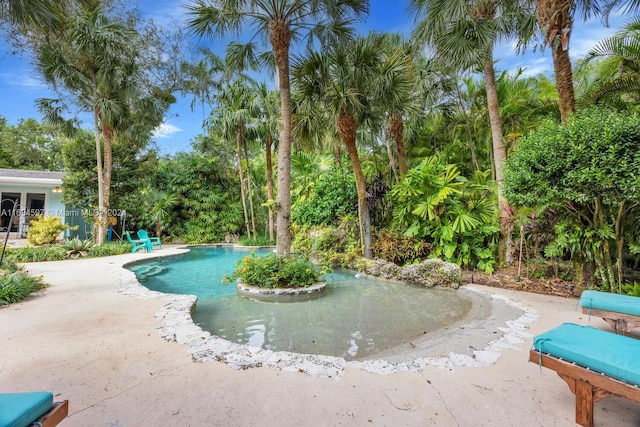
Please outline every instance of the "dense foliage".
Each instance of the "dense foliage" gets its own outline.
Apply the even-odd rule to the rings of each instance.
[[[504,191],[511,202],[523,206],[543,205],[556,208],[562,219],[555,227],[556,240],[547,247],[546,254],[552,256],[567,256],[580,263],[595,263],[600,284],[606,289],[619,288],[623,282],[623,260],[625,244],[625,234],[629,236],[625,229],[637,220],[636,206],[640,200],[640,155],[637,148],[640,144],[640,116],[621,113],[606,109],[592,109],[582,111],[563,125],[553,121],[546,121],[540,128],[523,139],[508,161],[505,171],[507,179]],[[595,278],[586,277],[586,282],[595,286]],[[617,259],[617,268],[613,265]]]
[[[346,168],[334,168],[320,175],[315,184],[311,195],[298,201],[293,207],[292,221],[300,225],[337,225],[341,217],[347,214],[357,214],[357,193],[353,174]]]
[[[0,306],[6,305],[18,302],[26,298],[31,294],[43,290],[47,286],[42,282],[42,278],[29,276],[21,271],[16,271],[11,273],[0,275]]]
[[[426,239],[431,242],[434,248],[434,254],[446,260],[463,265],[475,264],[479,269],[491,272],[495,263],[495,241],[499,230],[495,223],[495,193],[488,182],[486,173],[477,172],[471,180],[461,176],[456,165],[443,163],[436,157],[429,157],[416,167],[410,170],[402,181],[392,188],[390,195],[394,209],[394,224],[406,230],[405,234],[409,237],[417,237]]]
[[[248,285],[266,288],[301,287],[307,287],[319,281],[321,276],[321,271],[307,259],[299,257],[295,257],[286,258],[271,254],[264,256],[259,256],[252,254],[238,261],[236,271],[230,276],[225,276],[223,282],[231,282],[239,280]]]
[[[62,223],[60,218],[56,216],[38,216],[37,218],[31,221],[27,234],[27,240],[29,244],[39,246],[37,245],[54,244],[61,233],[69,228],[68,226]]]

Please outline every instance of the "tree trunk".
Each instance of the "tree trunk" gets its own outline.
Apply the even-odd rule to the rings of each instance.
[[[291,107],[289,51],[291,36],[290,30],[285,20],[272,20],[269,24],[269,37],[276,57],[281,105],[281,117],[278,156],[278,186],[277,190],[278,202],[276,206],[277,230],[276,253],[281,256],[286,257],[290,256],[291,246],[290,217],[291,211],[290,177],[291,167],[291,122],[292,116]]]
[[[99,114],[99,109],[95,108],[93,113],[94,119],[94,127],[96,151],[96,159],[98,187],[98,211],[96,216],[94,216],[96,222],[94,226],[94,239],[97,245],[102,245],[104,242],[104,228],[100,227],[101,216],[100,215],[104,199],[102,161],[102,151],[101,136]],[[95,95],[95,88],[94,90],[94,97]]]
[[[356,146],[357,123],[352,113],[343,109],[338,118],[338,131],[348,151],[355,177],[358,197],[358,211],[360,227],[360,234],[362,253],[365,258],[372,258],[371,245],[371,229],[370,218],[366,190],[366,184]]]
[[[267,199],[271,201],[274,200],[273,172],[272,157],[272,141],[271,134],[267,134],[265,139],[266,165],[266,170],[267,178],[266,176],[267,190]],[[269,206],[268,213],[268,221],[269,239],[273,241],[275,239],[274,220],[274,213],[271,206]]]
[[[399,173],[396,166],[394,151],[391,142],[391,137],[390,132],[385,132],[385,140],[389,162],[389,166],[393,174],[396,183],[400,182],[400,178]]]
[[[510,248],[512,247],[512,234],[509,229],[509,204],[503,194],[504,178],[503,166],[506,160],[506,150],[503,141],[502,129],[500,116],[498,96],[497,92],[495,74],[492,57],[484,61],[484,69],[488,108],[492,140],[493,155],[495,171],[495,176],[498,189],[498,207],[500,222],[500,229],[501,235],[499,249],[499,259],[509,265],[511,265],[513,261]]]
[[[616,239],[617,255],[617,266],[618,288],[618,292],[622,293],[621,287],[624,282],[623,261],[624,239],[624,219],[626,215],[625,206],[625,201],[622,201],[619,207],[616,219],[615,228]]]
[[[406,150],[404,140],[404,124],[402,116],[399,113],[395,112],[390,115],[389,125],[391,136],[391,138],[396,142],[398,165],[401,178],[407,173]]]
[[[561,45],[552,48],[552,52],[556,82],[556,87],[559,99],[558,98],[561,120],[564,123],[575,111],[575,96],[573,84],[572,68],[568,50],[563,50]]]
[[[558,94],[561,119],[563,123],[575,112],[575,96],[573,84],[572,69],[568,50],[571,31],[573,26],[572,17],[575,1],[537,0],[537,12],[539,25],[545,32],[545,42],[551,47],[556,83],[556,87]]]
[[[244,217],[244,221],[247,235],[250,240],[251,238],[251,232],[249,222],[244,189],[244,177],[242,163],[242,140],[244,136],[241,126],[237,126],[236,131],[237,157],[237,163],[240,182],[240,191],[242,203]]]
[[[243,143],[244,153],[247,164],[247,181],[249,204],[253,237],[255,239],[257,238],[256,229],[255,219],[255,215],[253,203],[253,196],[251,176],[251,171],[247,148],[246,144],[246,140],[247,139],[243,138],[242,143]]]
[[[112,128],[104,123],[102,123],[103,139],[103,180],[103,199],[99,217],[100,229],[100,234],[104,243],[108,226],[108,219],[110,208],[110,192],[112,168],[113,161],[112,158],[112,143],[114,135]]]

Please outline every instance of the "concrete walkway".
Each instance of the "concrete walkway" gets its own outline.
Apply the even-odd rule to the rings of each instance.
[[[504,352],[494,365],[480,367],[460,367],[452,371],[427,366],[423,371],[380,375],[349,367],[340,379],[317,378],[298,372],[287,372],[264,367],[237,371],[218,361],[193,362],[185,345],[163,341],[158,331],[159,321],[153,316],[167,301],[135,298],[117,292],[123,263],[155,254],[137,253],[108,258],[28,264],[29,273],[43,276],[51,286],[44,293],[0,310],[0,391],[53,390],[57,400],[69,399],[70,414],[63,426],[344,426],[574,426],[574,397],[564,382],[553,372],[528,362],[531,337]],[[481,290],[502,295],[536,311],[541,320],[529,324],[529,334],[536,335],[567,321],[609,328],[601,319],[589,319],[575,310],[576,300],[476,286]],[[608,398],[596,403],[595,421],[597,426],[615,427],[640,425],[640,405],[620,398]],[[171,253],[177,249],[165,248],[162,253]]]

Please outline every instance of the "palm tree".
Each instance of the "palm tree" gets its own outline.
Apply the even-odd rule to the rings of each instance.
[[[527,12],[527,2],[516,0],[499,2],[492,0],[412,0],[410,6],[418,22],[415,33],[419,40],[433,44],[440,56],[446,56],[447,60],[463,70],[473,66],[483,66],[488,110],[491,130],[495,177],[498,187],[498,207],[501,218],[506,217],[509,205],[501,190],[504,182],[503,166],[506,159],[506,151],[504,146],[493,56],[493,47],[500,39],[516,36],[516,30],[527,35],[533,31],[533,23],[530,18],[531,14]],[[500,258],[509,264],[511,260],[511,236],[504,226],[501,230],[501,239]]]
[[[275,240],[274,217],[274,212],[271,208],[271,204],[274,200],[273,170],[272,159],[272,149],[277,135],[277,131],[279,112],[278,93],[272,90],[268,90],[266,84],[262,83],[258,86],[258,92],[255,100],[257,109],[260,115],[259,123],[257,132],[265,145],[265,155],[266,177],[268,208],[268,222],[269,240]]]
[[[636,17],[628,22],[613,36],[601,41],[588,53],[583,66],[578,68],[578,73],[586,74],[583,79],[584,92],[580,98],[580,102],[587,105],[607,100],[623,107],[635,106],[640,96],[640,17]]]
[[[36,30],[53,31],[57,31],[61,30],[65,15],[77,5],[89,8],[96,8],[98,4],[98,0],[0,0],[0,18],[8,21],[12,24],[22,27],[23,32],[31,32]]]
[[[243,149],[246,143],[247,126],[253,119],[251,108],[253,95],[252,91],[247,80],[236,80],[227,85],[217,96],[218,107],[214,109],[206,123],[211,129],[216,131],[224,138],[230,141],[236,140],[236,159],[240,184],[240,193],[243,209],[245,226],[247,237],[251,240],[252,230],[249,219],[249,211],[247,207],[247,198],[245,194],[245,182],[243,162]],[[255,220],[252,220],[253,232],[255,236]],[[254,218],[252,206],[251,201],[251,217]]]
[[[247,44],[233,44],[237,58],[256,58],[256,39],[260,39],[265,46],[269,42],[276,59],[281,106],[280,110],[281,118],[278,157],[278,202],[276,206],[277,220],[277,235],[276,252],[282,256],[289,256],[291,245],[290,222],[291,199],[290,192],[290,173],[292,114],[290,83],[290,49],[292,40],[297,40],[301,37],[307,37],[311,42],[313,37],[330,40],[350,34],[351,16],[360,17],[368,13],[369,0],[352,0],[348,1],[336,0],[274,0],[269,2],[250,0],[197,0],[186,7],[192,17],[188,25],[191,31],[200,36],[221,37],[238,33],[246,27],[254,31]]]
[[[63,33],[38,47],[37,65],[45,80],[55,88],[66,91],[73,95],[75,104],[83,111],[91,112],[94,126],[98,183],[98,207],[95,239],[98,244],[103,244],[106,233],[113,159],[112,154],[114,141],[121,140],[130,142],[147,141],[152,129],[160,123],[163,114],[171,101],[169,95],[157,90],[150,91],[151,95],[143,94],[139,85],[139,70],[137,62],[136,33],[128,29],[124,22],[107,18],[99,9],[85,10],[78,7],[68,19]],[[66,106],[58,106],[59,100],[43,99],[38,100],[40,110],[45,114],[45,121],[58,124],[71,133],[76,122],[62,118],[61,113]]]
[[[294,84],[301,101],[312,109],[314,104],[326,110],[336,122],[339,135],[346,148],[350,158],[356,182],[358,197],[358,209],[362,253],[366,258],[371,258],[371,226],[365,179],[356,141],[358,130],[361,124],[381,111],[372,104],[386,88],[384,82],[390,76],[380,74],[385,68],[380,66],[386,62],[384,50],[385,36],[373,33],[365,38],[359,38],[348,43],[338,44],[320,53],[313,52],[294,67]]]
[[[407,165],[404,134],[404,115],[417,110],[418,94],[416,90],[420,88],[418,81],[418,66],[420,59],[418,51],[406,41],[395,35],[389,35],[386,39],[385,51],[388,53],[381,67],[385,69],[384,73],[393,76],[384,86],[384,90],[380,98],[384,104],[383,108],[388,112],[388,135],[387,142],[391,168],[395,174],[395,162],[393,157],[396,153],[400,179],[407,173]],[[390,139],[395,143],[395,154],[389,145]]]
[[[569,55],[569,45],[575,14],[579,13],[584,21],[593,16],[602,16],[606,24],[610,12],[617,8],[630,12],[640,10],[640,0],[589,0],[575,1],[537,0],[537,11],[538,21],[546,42],[551,48],[558,94],[561,119],[563,123],[575,112],[575,93],[573,83],[573,75],[572,66]]]

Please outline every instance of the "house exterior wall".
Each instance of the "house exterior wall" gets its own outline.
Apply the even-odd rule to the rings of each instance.
[[[61,188],[61,184],[57,185],[49,184],[42,184],[10,183],[2,182],[0,185],[0,193],[13,193],[20,194],[20,210],[16,212],[18,215],[17,224],[19,224],[18,233],[23,237],[26,233],[29,219],[38,212],[30,212],[27,204],[28,194],[44,194],[44,216],[58,216],[63,224],[67,223],[65,207],[62,201],[62,193],[53,191],[55,187]]]

